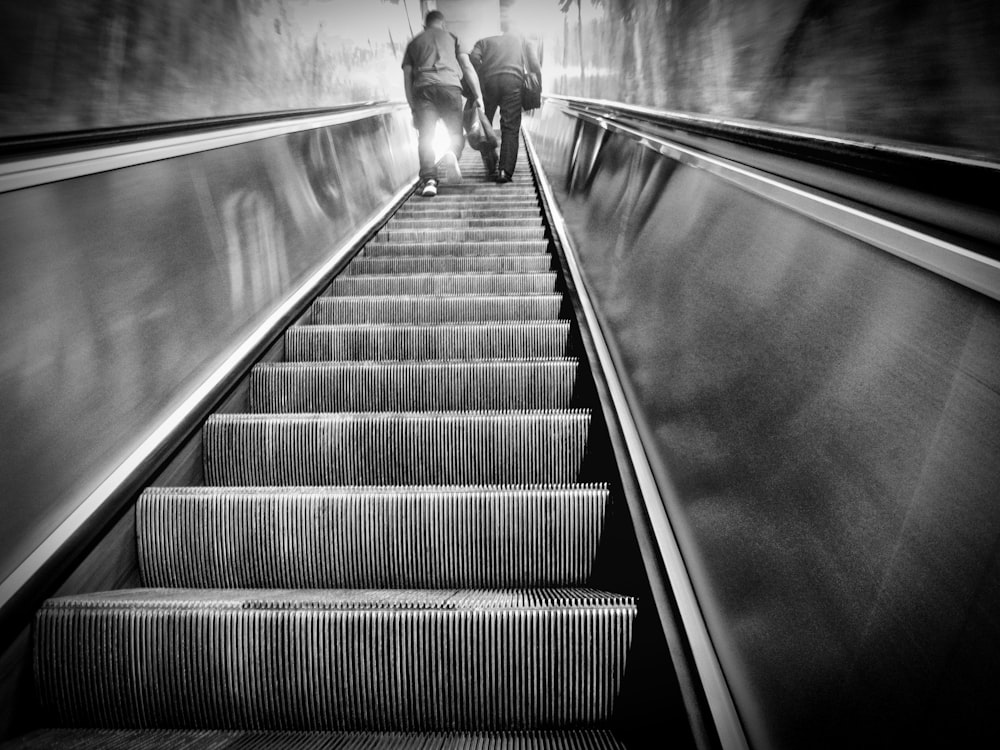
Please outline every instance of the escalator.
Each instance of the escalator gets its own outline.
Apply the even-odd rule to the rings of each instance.
[[[202,427],[204,485],[146,488],[136,506],[136,542],[144,587],[51,598],[37,612],[34,627],[34,672],[45,725],[7,743],[4,748],[622,748],[632,745],[620,729],[637,667],[647,658],[637,645],[637,619],[644,605],[631,557],[615,549],[611,524],[622,502],[559,265],[544,224],[536,186],[527,167],[506,186],[486,182],[476,153],[465,153],[462,184],[443,185],[434,199],[411,196],[284,336],[284,359],[258,363],[250,373],[244,408],[211,414]]]

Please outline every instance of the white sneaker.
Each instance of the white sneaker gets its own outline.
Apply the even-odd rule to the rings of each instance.
[[[422,188],[421,195],[424,197],[433,197],[437,195],[437,181],[432,178],[426,180]]]
[[[460,167],[457,158],[453,152],[449,150],[442,157],[438,163],[438,174],[447,183],[460,183],[463,179]]]

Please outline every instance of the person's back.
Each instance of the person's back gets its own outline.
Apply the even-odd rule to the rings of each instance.
[[[482,83],[486,117],[491,122],[499,106],[501,139],[499,158],[495,153],[483,154],[488,171],[496,170],[495,178],[499,183],[509,182],[516,166],[521,122],[521,91],[525,67],[540,76],[540,67],[534,52],[521,36],[508,27],[504,27],[504,34],[487,37],[477,41],[469,57]]]
[[[523,41],[517,34],[507,33],[486,38],[479,41],[470,56],[481,80],[485,77],[491,77],[502,74],[511,74],[521,77],[523,69],[522,53]]]
[[[451,147],[442,159],[446,174],[451,180],[461,180],[461,172],[458,162],[464,142],[462,115],[462,86],[464,77],[477,106],[482,106],[482,97],[477,75],[467,53],[462,47],[458,39],[445,28],[443,13],[435,10],[428,13],[425,20],[425,29],[407,44],[402,63],[405,95],[413,116],[413,123],[418,131],[418,156],[420,165],[421,195],[431,197],[437,194],[437,180],[438,172],[435,162],[434,136],[437,122],[442,121],[449,133]]]
[[[412,67],[412,81],[414,89],[430,85],[450,86],[461,87],[462,71],[458,58],[460,51],[457,38],[445,29],[431,26],[427,28],[411,40],[404,55],[404,64],[409,63]]]

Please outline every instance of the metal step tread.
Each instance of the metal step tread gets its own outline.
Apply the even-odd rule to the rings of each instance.
[[[505,484],[573,483],[585,480],[591,417],[590,409],[517,410],[247,414],[214,414],[202,425],[204,482],[213,486],[258,485]]]
[[[247,487],[155,488],[144,491],[138,502],[136,516],[139,561],[144,585],[157,587],[240,588],[431,588],[509,589],[526,587],[585,586],[590,578],[605,519],[610,490],[604,484],[491,487]]]
[[[394,242],[372,241],[363,248],[361,257],[393,257],[399,255],[442,255],[447,256],[506,255],[539,254],[548,253],[549,243],[546,239],[538,240],[491,240],[464,242],[453,240],[434,242],[423,241],[417,242]]]
[[[439,273],[529,273],[552,272],[554,263],[552,256],[541,253],[515,255],[469,255],[463,256],[417,255],[390,257],[369,257],[362,255],[356,256],[343,271],[344,275],[373,275]]]
[[[318,325],[297,325],[287,330],[284,337],[286,361],[370,360],[414,360],[466,358],[487,359],[518,357],[553,357],[574,355],[576,345],[570,338],[571,329],[569,320],[546,320],[534,322],[506,321],[404,324],[396,323],[377,323]]]
[[[557,612],[567,610],[615,609],[635,610],[636,598],[627,595],[582,587],[555,587],[533,589],[360,589],[356,588],[322,589],[141,588],[121,589],[49,598],[43,603],[38,612],[39,619],[61,611],[94,612],[151,610],[174,612],[196,611],[279,612],[371,612],[392,613],[401,611],[436,612],[476,615],[491,612],[505,616],[527,611]]]
[[[249,377],[249,413],[262,413],[349,411],[367,411],[501,409],[514,405],[522,409],[568,408],[574,402],[579,361],[573,358],[541,358],[516,361],[509,359],[485,360],[415,360],[275,363],[255,365]]]
[[[317,298],[311,306],[309,322],[299,325],[392,324],[437,324],[452,323],[553,321],[563,318],[566,307],[563,295],[554,293],[530,293],[526,294],[450,294],[368,295]]]
[[[87,729],[52,728],[34,731],[0,744],[0,750],[468,750],[587,750],[625,750],[625,746],[609,731],[600,729],[520,732],[364,732],[251,730]]]

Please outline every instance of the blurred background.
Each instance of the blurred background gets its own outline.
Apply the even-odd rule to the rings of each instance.
[[[36,0],[0,2],[0,138],[403,98],[399,63],[407,40],[421,28],[424,12],[434,6],[445,12],[451,29],[471,47],[477,38],[498,31],[500,17],[508,17],[539,46],[547,91],[713,116],[769,123],[866,140],[912,144],[994,160],[1000,154],[1000,3],[990,0],[483,0]]]

